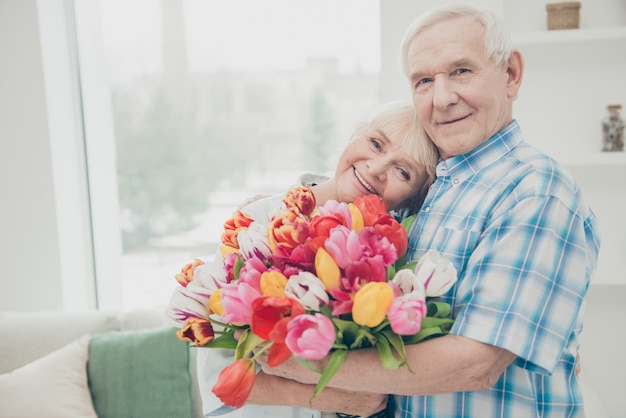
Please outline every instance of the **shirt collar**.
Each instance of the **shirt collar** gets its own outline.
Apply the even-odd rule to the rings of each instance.
[[[513,119],[513,122],[495,134],[486,141],[467,153],[462,155],[452,157],[446,160],[440,161],[437,167],[437,177],[442,177],[449,176],[452,182],[452,186],[458,185],[471,176],[475,174],[484,168],[505,157],[507,154],[521,143],[523,139],[519,125],[517,121]]]

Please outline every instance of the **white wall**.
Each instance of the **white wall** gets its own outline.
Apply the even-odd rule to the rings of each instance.
[[[62,309],[62,292],[58,237],[46,103],[36,3],[35,1],[4,1],[0,1],[0,55],[2,59],[0,74],[0,113],[2,120],[0,124],[0,191],[3,203],[0,209],[1,250],[0,255],[0,304],[3,309]]]
[[[90,240],[89,215],[82,142],[79,105],[73,65],[66,22],[68,5],[62,0],[0,0],[0,54],[2,61],[0,68],[0,191],[3,201],[0,212],[0,308],[4,310],[76,310],[96,307]]]

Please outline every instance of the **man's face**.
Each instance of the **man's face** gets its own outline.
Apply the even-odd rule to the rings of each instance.
[[[412,88],[413,101],[417,114],[425,129],[439,149],[443,159],[467,153],[509,124],[512,120],[512,99],[517,92],[517,88],[509,88],[508,83],[508,71],[507,64],[496,66],[484,51],[481,26],[470,18],[461,17],[434,25],[423,30],[412,40],[408,53],[409,75]]]

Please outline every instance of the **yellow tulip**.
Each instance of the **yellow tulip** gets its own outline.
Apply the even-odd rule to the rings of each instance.
[[[352,312],[354,322],[362,326],[375,327],[381,323],[385,318],[393,300],[393,291],[389,285],[385,282],[369,282],[359,289],[355,295]]]
[[[341,277],[340,270],[332,256],[323,248],[319,248],[315,256],[315,268],[317,275],[323,283],[327,292],[331,291],[334,286],[339,286]]]
[[[260,282],[260,286],[262,294],[268,296],[272,296],[285,297],[284,290],[288,280],[285,275],[278,271],[266,271],[261,275]]]
[[[223,315],[221,314],[225,311],[221,302],[221,290],[217,288],[210,296],[209,300],[209,304],[210,312],[219,315]]]
[[[352,203],[348,203],[348,207],[352,217],[352,222],[351,229],[356,230],[354,231],[358,232],[362,230],[364,226],[364,221],[363,216],[361,212],[357,206]]]

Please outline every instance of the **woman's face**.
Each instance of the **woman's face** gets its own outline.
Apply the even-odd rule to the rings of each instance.
[[[427,178],[425,167],[417,162],[403,150],[401,138],[386,135],[383,131],[373,126],[367,126],[356,134],[341,154],[335,172],[335,190],[338,201],[347,202],[352,202],[359,196],[367,194],[376,194],[385,202],[387,210],[397,209],[408,199],[415,195]]]

